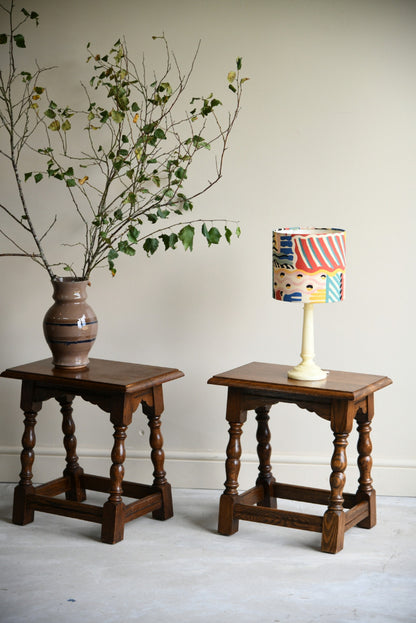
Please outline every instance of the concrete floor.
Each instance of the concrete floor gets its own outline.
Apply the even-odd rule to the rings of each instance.
[[[11,524],[11,513],[13,485],[3,484],[0,488],[0,623],[47,623],[51,621],[97,623],[140,621],[148,623],[284,623],[358,623],[410,623],[416,620],[416,498],[378,498],[378,525],[370,531],[353,527],[346,535],[344,550],[336,555],[320,553],[320,534],[241,521],[239,532],[230,538],[216,534],[217,511],[219,491],[174,489],[175,518],[159,523],[146,515],[126,525],[124,542],[111,546],[99,542],[100,527],[96,524],[37,512],[33,523],[22,528]],[[305,504],[282,502],[280,507],[305,509]]]

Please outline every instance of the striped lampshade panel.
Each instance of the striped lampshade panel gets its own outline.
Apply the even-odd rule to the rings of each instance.
[[[319,303],[337,302],[343,300],[345,288],[345,231],[341,229],[307,228],[282,228],[273,231],[273,297],[277,300],[290,302]]]

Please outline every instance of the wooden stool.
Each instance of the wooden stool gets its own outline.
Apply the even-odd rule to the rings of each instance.
[[[389,377],[330,371],[326,380],[310,382],[287,379],[288,366],[254,362],[214,376],[207,383],[228,387],[226,418],[230,424],[227,452],[225,489],[220,501],[218,530],[220,534],[231,535],[238,531],[239,519],[313,531],[322,533],[321,552],[336,553],[342,549],[345,531],[356,525],[363,528],[372,528],[376,522],[376,493],[372,486],[371,469],[372,465],[370,431],[370,423],[374,414],[374,392],[392,383]],[[330,490],[325,490],[279,483],[273,476],[270,462],[271,454],[269,422],[269,409],[278,402],[293,403],[329,421],[334,435],[334,449],[331,462]],[[242,426],[247,417],[247,410],[255,410],[258,424],[257,433],[259,465],[259,474],[254,487],[239,496],[238,489],[238,478],[240,466]],[[358,465],[360,473],[359,486],[356,494],[343,494],[347,462],[346,448],[355,418],[358,425]],[[277,509],[276,498],[328,505],[324,517],[308,514]],[[346,513],[343,506],[349,509]]]
[[[164,520],[173,516],[171,488],[166,478],[160,416],[164,409],[163,402],[162,383],[184,376],[182,372],[176,369],[95,359],[91,359],[88,367],[81,370],[66,370],[53,367],[51,358],[5,370],[0,376],[22,379],[21,406],[25,416],[22,443],[20,483],[15,489],[13,512],[13,524],[24,525],[33,521],[35,510],[95,522],[102,525],[101,538],[103,542],[112,544],[123,540],[125,523],[150,512],[155,519]],[[72,401],[76,395],[96,405],[109,414],[114,427],[114,442],[111,454],[112,465],[109,478],[86,474],[79,465],[76,450],[75,426],[72,417]],[[61,477],[36,487],[32,483],[32,468],[34,457],[36,417],[44,401],[54,397],[60,403],[63,420],[64,446],[66,450],[66,467]],[[133,414],[140,404],[148,420],[150,431],[151,458],[154,468],[152,485],[124,482],[125,438]],[[102,507],[84,503],[87,490],[109,493],[109,498]],[[122,497],[123,493],[136,501],[125,505]],[[66,500],[55,497],[64,492]]]

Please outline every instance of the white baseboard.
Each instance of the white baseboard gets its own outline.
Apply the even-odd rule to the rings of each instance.
[[[165,468],[168,480],[173,487],[181,488],[222,489],[225,478],[225,455],[211,452],[166,452]],[[274,476],[282,482],[327,489],[330,470],[328,457],[286,455],[272,458]],[[388,459],[378,459],[374,460],[372,474],[375,489],[379,495],[398,496],[416,496],[416,461]],[[62,448],[49,448],[37,447],[35,460],[33,468],[34,482],[39,483],[58,477],[65,465],[64,456]],[[152,465],[147,452],[128,450],[125,465],[125,479],[149,484],[152,479]],[[86,472],[107,477],[111,463],[108,453],[100,449],[78,450],[79,461]],[[4,447],[0,448],[0,482],[18,482],[20,467],[20,447]],[[258,460],[255,454],[244,455],[239,476],[240,490],[253,486],[257,473]],[[353,492],[357,489],[358,468],[352,463],[347,469],[347,481],[344,491]]]

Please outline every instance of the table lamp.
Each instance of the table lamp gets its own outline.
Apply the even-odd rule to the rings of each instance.
[[[287,302],[303,302],[304,306],[301,363],[288,371],[288,377],[295,380],[312,381],[326,379],[327,372],[323,370],[314,362],[313,307],[315,303],[331,303],[343,300],[345,284],[345,231],[341,229],[307,228],[281,228],[273,231],[273,297],[277,300]]]

